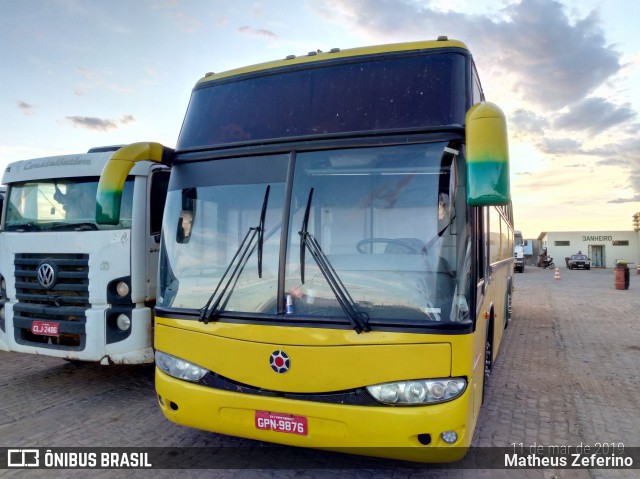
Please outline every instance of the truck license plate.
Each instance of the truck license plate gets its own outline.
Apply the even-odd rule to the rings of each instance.
[[[281,413],[276,413],[264,411],[256,411],[255,416],[255,425],[257,429],[266,430],[272,430],[278,432],[288,433],[302,435],[307,435],[308,430],[307,417],[303,416],[299,416]]]
[[[37,321],[33,321],[32,324],[31,330],[33,334],[49,336],[57,336],[59,333],[59,323],[55,322]]]

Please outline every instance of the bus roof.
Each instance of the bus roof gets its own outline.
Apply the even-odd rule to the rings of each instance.
[[[306,55],[299,56],[291,55],[282,60],[278,60],[252,65],[230,70],[216,74],[214,73],[208,73],[196,83],[196,87],[203,83],[260,71],[274,69],[296,65],[325,61],[342,58],[372,55],[384,53],[412,51],[432,49],[457,48],[468,50],[467,46],[463,42],[456,40],[450,40],[446,37],[439,37],[438,40],[397,43],[355,48],[342,50],[338,48],[334,48],[327,52],[323,52],[319,50],[310,52]]]

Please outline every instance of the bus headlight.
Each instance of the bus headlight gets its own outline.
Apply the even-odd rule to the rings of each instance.
[[[195,382],[199,381],[208,371],[206,369],[187,361],[159,351],[155,351],[155,361],[158,368],[167,374],[173,377],[184,380]]]
[[[464,378],[443,378],[441,379],[425,379],[394,382],[367,386],[367,390],[375,400],[385,404],[406,405],[417,405],[437,403],[451,400],[457,398],[465,391],[467,382]]]

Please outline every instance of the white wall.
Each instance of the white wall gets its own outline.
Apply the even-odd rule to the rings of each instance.
[[[565,258],[580,251],[590,257],[592,261],[592,267],[599,267],[613,268],[618,260],[623,260],[632,265],[637,265],[640,260],[640,233],[632,231],[589,231],[577,232],[546,232],[541,235],[541,250],[547,247],[547,254],[554,258],[554,263],[559,267],[565,266]],[[568,246],[557,243],[568,242]]]

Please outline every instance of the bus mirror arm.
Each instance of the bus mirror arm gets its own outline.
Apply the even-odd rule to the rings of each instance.
[[[118,225],[120,218],[121,199],[123,186],[129,173],[136,163],[145,160],[168,164],[173,150],[158,143],[150,142],[141,142],[125,146],[116,151],[105,166],[100,178],[96,195],[96,224]]]

